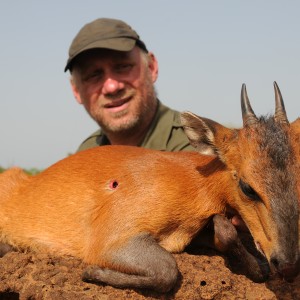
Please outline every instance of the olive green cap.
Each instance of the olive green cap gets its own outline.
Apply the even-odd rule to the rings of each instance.
[[[133,49],[135,45],[139,46],[141,48],[145,51],[148,52],[148,51],[145,45],[140,39],[138,34],[127,24],[121,20],[105,18],[99,18],[83,26],[73,40],[69,49],[69,57],[66,65],[64,71],[71,70],[74,59],[81,53],[88,50],[98,48],[103,48],[121,51],[129,51]]]

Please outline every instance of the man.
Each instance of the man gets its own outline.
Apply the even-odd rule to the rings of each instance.
[[[145,44],[141,41],[137,33],[128,25],[122,21],[114,19],[100,18],[84,26],[75,37],[69,49],[69,57],[64,71],[70,70],[71,76],[71,84],[74,95],[78,103],[83,105],[88,113],[99,125],[100,129],[87,138],[79,147],[79,151],[89,148],[108,144],[117,145],[130,145],[166,151],[194,150],[187,138],[180,123],[179,113],[165,106],[157,99],[154,84],[158,76],[158,63],[153,53],[148,51]]]

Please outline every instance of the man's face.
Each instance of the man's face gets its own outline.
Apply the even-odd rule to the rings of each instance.
[[[105,132],[120,132],[136,128],[150,117],[153,118],[153,112],[156,107],[156,97],[154,87],[154,83],[157,77],[157,62],[154,55],[142,53],[137,46],[133,50],[126,52],[101,49],[90,50],[80,55],[75,61],[71,81],[74,95],[79,103],[83,105],[92,118],[98,123]]]

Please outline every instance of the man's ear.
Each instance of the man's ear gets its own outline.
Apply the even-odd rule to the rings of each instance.
[[[70,82],[73,94],[76,100],[79,104],[83,104],[81,99],[80,94],[77,87],[73,77],[71,75]]]
[[[158,77],[158,62],[155,56],[152,52],[150,52],[148,53],[149,59],[148,66],[150,70],[152,79],[153,84],[157,79]]]

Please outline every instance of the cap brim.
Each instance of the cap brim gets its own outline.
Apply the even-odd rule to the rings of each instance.
[[[114,50],[121,51],[129,51],[133,49],[136,44],[136,40],[131,38],[112,38],[114,39],[109,39],[97,41],[91,43],[70,56],[67,62],[66,66],[64,70],[66,72],[70,67],[74,59],[80,54],[85,51],[93,49],[101,48]]]

